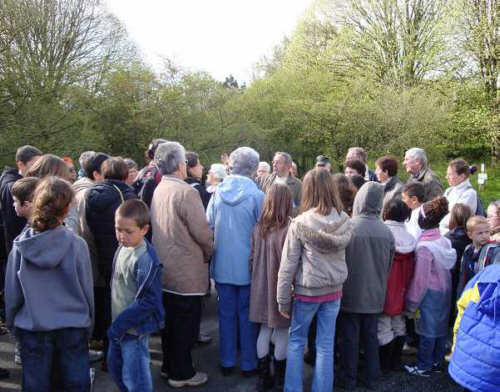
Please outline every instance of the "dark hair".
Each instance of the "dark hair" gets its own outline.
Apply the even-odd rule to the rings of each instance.
[[[407,204],[400,199],[396,198],[392,198],[386,203],[384,207],[382,216],[383,220],[390,220],[398,222],[403,222],[407,220],[411,215],[411,211]]]
[[[33,146],[29,145],[24,145],[26,146],[19,147],[16,152],[15,158],[16,162],[20,161],[25,164],[29,161],[34,157],[43,155],[43,153],[37,148]]]
[[[434,199],[427,202],[422,205],[422,209],[419,215],[418,222],[419,226],[424,230],[426,230],[438,227],[440,222],[444,216],[448,213],[448,203],[447,199],[443,196],[439,196]]]
[[[425,199],[425,188],[423,184],[419,182],[414,181],[404,185],[402,189],[402,192],[410,197],[417,197],[417,199],[421,204]]]
[[[148,207],[144,202],[140,200],[132,199],[133,200],[128,200],[122,203],[116,211],[114,215],[134,220],[139,228],[144,228],[145,226],[150,224],[150,213]]]
[[[350,216],[352,215],[352,210],[355,196],[357,192],[357,188],[355,186],[352,182],[350,178],[341,173],[336,173],[332,175],[333,181],[337,189],[343,206],[343,210]]]
[[[157,139],[153,139],[148,148],[146,151],[146,157],[153,161],[154,157],[157,148],[160,144],[168,142],[166,139],[158,138]]]
[[[199,159],[199,155],[195,152],[190,151],[186,152],[186,164],[188,168],[190,168],[195,167],[198,163]]]
[[[384,156],[376,160],[375,165],[377,166],[383,171],[387,172],[389,177],[392,177],[396,175],[398,171],[398,162],[396,158],[392,156]]]
[[[60,225],[63,219],[67,213],[74,196],[74,193],[70,183],[63,179],[53,176],[48,176],[41,180],[35,190],[33,200],[32,214],[30,218],[30,223],[31,227],[40,232],[55,228]]]
[[[35,177],[25,177],[16,181],[13,185],[11,191],[12,196],[18,199],[22,204],[27,201],[31,202],[33,199],[34,192],[39,182],[39,178]]]
[[[133,159],[129,158],[125,158],[124,161],[126,164],[129,170],[134,169],[138,170],[138,165]]]
[[[342,210],[342,203],[337,189],[334,184],[331,174],[327,171],[323,169],[312,169],[305,175],[302,186],[301,212],[304,212],[314,208],[320,214],[325,216],[330,214],[333,207],[339,214]]]
[[[477,171],[477,167],[475,166],[469,166],[467,162],[465,160],[461,159],[455,159],[451,161],[450,162],[448,166],[452,168],[456,173],[458,175],[465,174],[466,178],[473,174]]]
[[[69,170],[66,162],[57,156],[52,154],[44,154],[34,163],[26,173],[26,177],[35,177],[42,178],[48,176],[56,176],[68,180],[70,177]]]
[[[274,183],[267,192],[264,202],[260,219],[258,224],[259,224],[260,231],[262,238],[265,238],[270,231],[287,226],[288,222],[293,210],[293,196],[288,186],[284,184]]]
[[[365,176],[366,171],[366,167],[364,163],[362,161],[358,160],[349,160],[347,161],[346,161],[344,166],[347,167],[351,168],[357,171],[361,176]]]
[[[356,190],[358,190],[364,185],[366,181],[364,177],[360,175],[353,175],[355,176],[350,176],[349,178],[352,183],[356,188]]]
[[[123,181],[127,179],[129,170],[127,165],[124,160],[120,157],[109,157],[102,165],[102,174],[105,179],[111,179]]]
[[[99,152],[94,155],[90,157],[86,168],[85,166],[84,169],[90,179],[95,180],[94,175],[93,176],[94,171],[100,174],[101,174],[102,165],[108,158],[109,160],[109,155]]]
[[[461,203],[456,203],[453,207],[450,212],[449,227],[448,225],[449,230],[453,230],[457,227],[461,227],[465,228],[467,221],[472,215],[470,208],[466,205]]]

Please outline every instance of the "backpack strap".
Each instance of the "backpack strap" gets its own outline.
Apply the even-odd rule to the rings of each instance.
[[[119,188],[114,184],[111,185],[118,191],[118,192],[120,196],[121,202],[122,203],[124,203],[125,200],[123,194]]]

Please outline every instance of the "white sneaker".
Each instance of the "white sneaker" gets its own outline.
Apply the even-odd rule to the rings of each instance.
[[[185,380],[176,380],[168,379],[168,384],[172,387],[177,388],[181,388],[187,386],[199,386],[204,384],[208,381],[208,377],[206,373],[200,372],[196,372],[194,376],[192,378]]]

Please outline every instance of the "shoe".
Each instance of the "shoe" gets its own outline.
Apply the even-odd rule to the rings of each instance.
[[[221,371],[223,376],[226,377],[232,375],[234,372],[234,366],[229,367],[221,366],[220,367]]]
[[[161,377],[167,379],[168,379],[168,372],[166,370],[162,369],[161,368],[160,375]]]
[[[431,372],[434,373],[442,373],[443,371],[443,365],[438,363],[436,363],[432,365]]]
[[[197,343],[202,345],[211,343],[212,339],[212,338],[210,335],[203,333],[200,332],[198,336]]]
[[[7,369],[1,368],[0,369],[0,379],[4,379],[9,377],[10,375],[9,371]]]
[[[430,371],[426,370],[421,370],[416,366],[404,365],[406,366],[404,366],[406,370],[410,375],[414,375],[422,377],[430,377],[431,373]]]
[[[94,363],[100,361],[104,358],[104,354],[103,351],[101,351],[89,350],[88,354],[89,358],[89,363]]]
[[[391,369],[391,361],[393,353],[394,341],[395,340],[393,340],[388,343],[384,345],[379,346],[379,352],[380,368],[383,374],[387,374]]]
[[[256,388],[257,392],[263,392],[273,387],[274,380],[271,374],[271,367],[270,369],[271,359],[267,354],[264,358],[259,358],[257,368],[258,378]]]
[[[274,360],[274,391],[279,392],[283,391],[284,387],[284,382],[286,367],[286,359],[284,360]]]
[[[188,386],[199,386],[204,384],[208,381],[208,377],[206,373],[200,372],[196,372],[194,376],[192,378],[185,380],[176,380],[168,379],[168,383],[170,387],[176,388],[180,388]]]

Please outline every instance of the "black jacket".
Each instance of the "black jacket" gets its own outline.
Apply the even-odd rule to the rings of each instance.
[[[206,210],[211,197],[211,195],[206,189],[204,185],[200,183],[201,182],[196,179],[191,177],[186,177],[185,182],[189,184],[199,192],[201,200],[205,210]]]
[[[137,196],[131,187],[121,181],[115,180],[106,180],[102,183],[97,183],[87,192],[86,215],[87,223],[95,239],[98,257],[98,268],[99,272],[108,286],[110,283],[114,255],[118,245],[115,232],[115,212],[123,201],[121,200],[137,199]]]
[[[6,166],[0,178],[0,224],[1,228],[0,233],[0,260],[5,260],[9,253],[14,239],[18,236],[26,224],[26,219],[17,216],[13,203],[13,198],[11,192],[12,187],[15,182],[22,177],[17,170]]]

